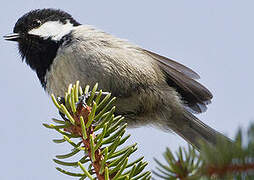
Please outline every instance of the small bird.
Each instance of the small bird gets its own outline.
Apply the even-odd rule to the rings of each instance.
[[[177,133],[187,141],[198,148],[200,147],[200,139],[212,145],[216,144],[217,135],[222,135],[195,117],[192,113],[200,113],[205,111],[213,96],[209,90],[195,80],[200,79],[198,74],[189,68],[173,60],[144,49],[125,40],[113,36],[89,25],[83,25],[78,22],[69,14],[61,10],[55,9],[38,9],[31,11],[19,18],[16,23],[12,34],[4,36],[5,40],[14,41],[18,42],[19,51],[23,60],[35,71],[43,88],[50,94],[53,93],[58,96],[64,96],[69,84],[74,83],[79,79],[81,86],[89,85],[93,86],[98,82],[100,88],[106,91],[111,92],[113,96],[117,97],[116,108],[116,114],[124,115],[129,127],[135,127],[145,125],[154,125],[164,130]]]

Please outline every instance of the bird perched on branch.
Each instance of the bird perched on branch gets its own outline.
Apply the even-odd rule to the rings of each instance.
[[[164,130],[173,131],[198,148],[200,139],[210,144],[216,144],[216,136],[220,134],[213,129],[196,118],[192,113],[200,113],[205,111],[212,98],[212,92],[196,81],[200,76],[189,68],[171,59],[162,56],[104,32],[88,25],[83,25],[78,22],[69,14],[63,11],[54,9],[38,9],[29,12],[18,19],[14,28],[13,33],[4,37],[6,40],[18,42],[19,51],[22,58],[36,73],[43,88],[49,93],[53,93],[58,96],[63,96],[69,84],[79,80],[82,86],[88,84],[92,86],[98,81],[99,87],[105,91],[111,92],[113,96],[117,96],[116,109],[116,113],[124,115],[129,126],[132,127],[149,124],[158,126]]]

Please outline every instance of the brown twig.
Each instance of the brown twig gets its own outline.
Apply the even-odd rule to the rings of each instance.
[[[180,179],[181,180],[185,180],[186,176],[187,178],[189,173],[187,169],[183,167],[179,159],[175,164],[175,165],[179,167],[179,170],[180,168],[182,173],[180,174],[176,174],[176,177]]]
[[[228,165],[223,167],[219,167],[211,166],[207,167],[207,173],[209,176],[210,178],[213,174],[214,175],[222,176],[227,174],[228,173],[235,173],[246,172],[250,170],[254,171],[254,164],[252,163],[248,164],[236,165]]]
[[[92,135],[95,140],[96,136],[94,133],[94,128],[92,125],[86,130],[87,134],[87,138],[85,140],[82,135],[82,130],[80,121],[80,117],[82,116],[84,120],[84,121],[86,125],[88,121],[88,117],[91,112],[91,107],[84,105],[83,106],[81,102],[80,104],[78,104],[76,113],[71,115],[73,116],[75,121],[75,125],[71,125],[70,127],[63,129],[66,131],[72,133],[81,137],[85,148],[86,148],[89,157],[93,167],[98,179],[100,180],[104,180],[105,179],[105,175],[104,172],[101,174],[100,175],[101,162],[104,158],[102,154],[101,155],[101,150],[99,147],[95,152],[95,159],[96,160],[92,161],[92,155],[90,141],[90,135]],[[96,141],[95,144],[93,145],[96,145]]]

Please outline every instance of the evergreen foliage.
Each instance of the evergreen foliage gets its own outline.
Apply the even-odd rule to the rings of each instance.
[[[243,142],[244,133],[240,129],[238,132],[233,142],[230,142],[224,138],[218,137],[216,146],[213,146],[203,143],[200,152],[198,152],[192,147],[190,145],[187,152],[184,148],[179,148],[179,150],[174,157],[173,153],[169,150],[168,148],[164,154],[164,157],[168,165],[164,165],[156,159],[158,165],[157,170],[154,174],[161,179],[173,180],[177,179],[182,180],[206,180],[210,179],[217,180],[254,180],[254,124],[250,126],[247,135],[247,142],[245,146]]]
[[[124,147],[122,147],[130,136],[125,134],[127,124],[123,123],[124,116],[114,116],[115,107],[111,105],[115,102],[115,98],[111,98],[110,93],[106,93],[101,90],[97,93],[98,84],[95,85],[90,92],[87,85],[83,93],[78,81],[74,86],[70,85],[64,98],[56,98],[52,94],[52,99],[59,111],[63,119],[64,120],[52,119],[57,124],[44,124],[45,127],[55,130],[63,136],[63,138],[52,140],[56,143],[62,143],[67,142],[73,147],[72,151],[64,155],[57,155],[54,162],[60,165],[68,167],[80,167],[81,172],[77,173],[68,171],[58,167],[56,169],[64,174],[75,177],[79,177],[80,180],[87,178],[92,180],[96,179],[103,180],[139,180],[137,179],[147,180],[151,178],[150,172],[144,172],[147,163],[143,161],[143,157],[142,157],[131,162],[129,162],[129,158],[137,149],[136,144]],[[76,162],[67,162],[63,160],[71,157],[79,153],[82,153],[82,158]],[[80,139],[77,143],[73,140]]]

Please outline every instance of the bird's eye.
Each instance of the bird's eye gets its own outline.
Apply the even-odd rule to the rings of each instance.
[[[37,27],[41,25],[41,21],[37,19],[33,21],[32,24],[33,27]]]

